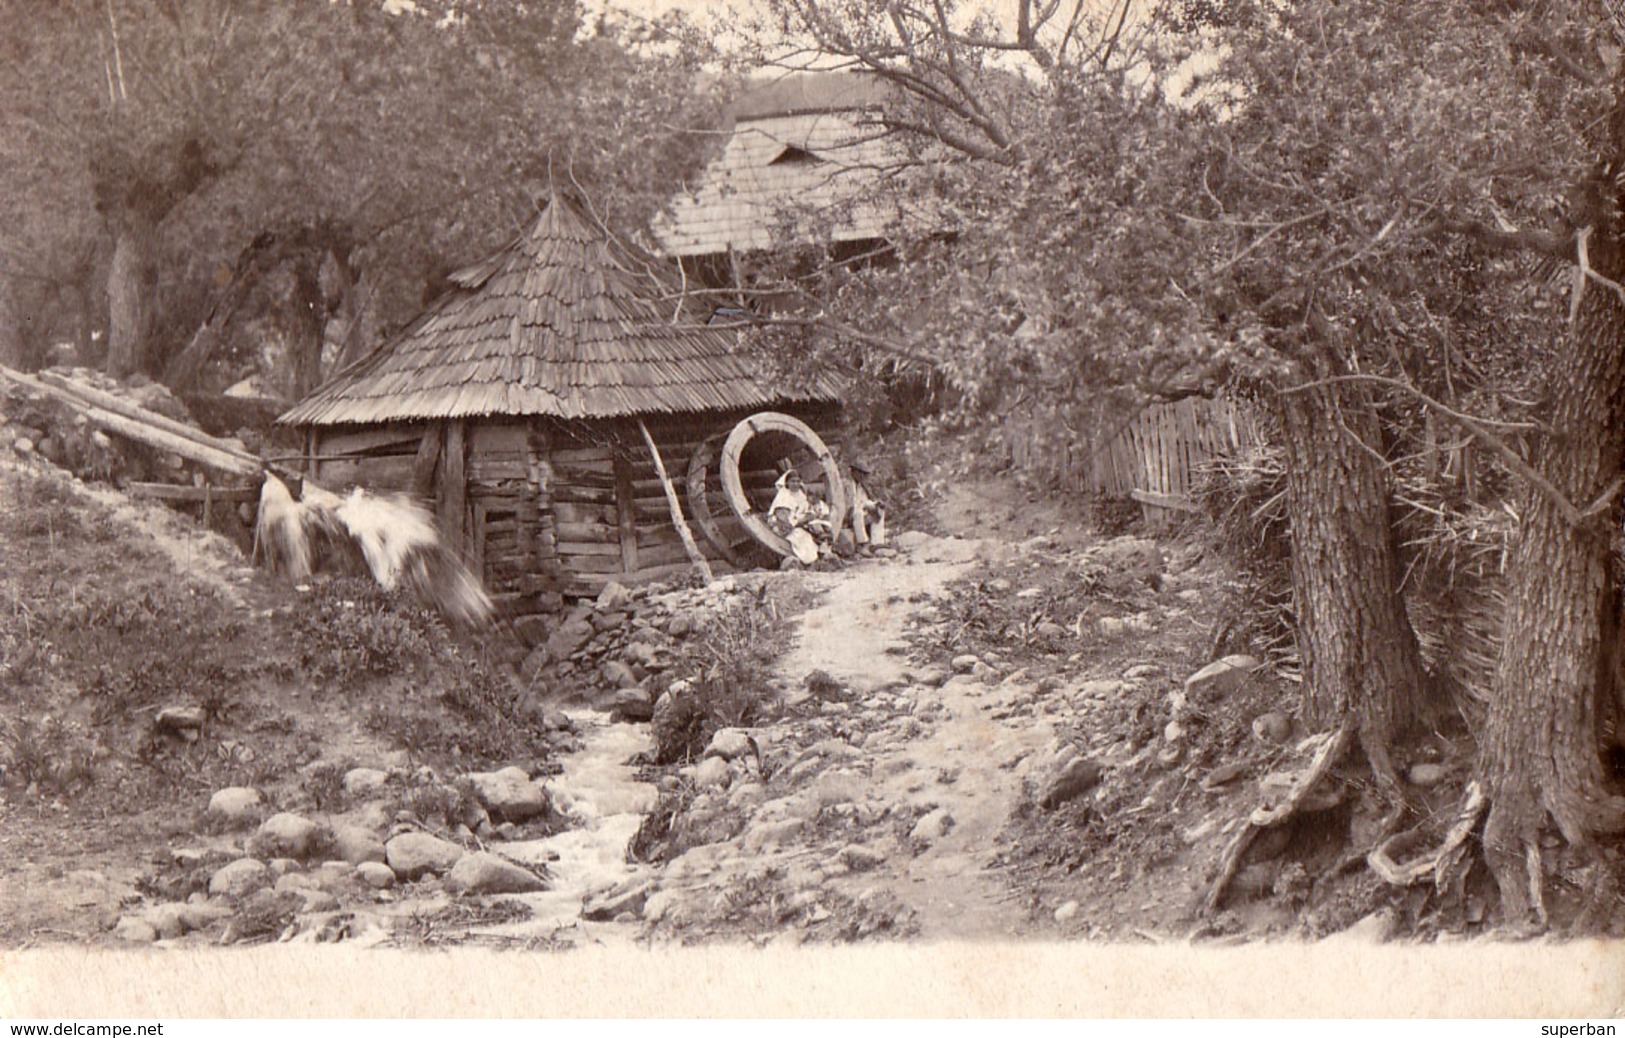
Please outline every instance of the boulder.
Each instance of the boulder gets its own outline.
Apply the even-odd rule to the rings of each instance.
[[[893,546],[898,550],[909,552],[914,552],[930,544],[933,539],[930,535],[920,531],[906,531],[895,536],[892,540]]]
[[[594,604],[597,610],[606,611],[623,609],[633,601],[633,593],[619,582],[609,581],[602,588]]]
[[[480,851],[464,854],[452,868],[445,880],[446,889],[459,893],[482,894],[513,894],[533,892],[548,889],[545,881],[520,865],[489,852]]]
[[[708,757],[695,769],[694,780],[697,787],[702,790],[726,788],[729,777],[729,761],[719,757]]]
[[[607,700],[610,712],[618,714],[625,720],[640,722],[649,721],[653,714],[653,705],[646,690],[635,683],[631,686],[618,688]]]
[[[238,900],[270,885],[273,880],[270,872],[263,862],[253,858],[242,858],[225,865],[212,874],[208,886],[208,892],[212,895]]]
[[[416,879],[428,874],[441,874],[452,868],[464,854],[463,848],[454,843],[423,832],[407,832],[394,837],[386,843],[386,862],[398,877],[409,880]]]
[[[367,886],[374,889],[386,889],[394,885],[396,881],[396,876],[393,870],[386,864],[376,861],[367,861],[357,865],[355,872],[358,879]]]
[[[957,673],[970,673],[982,661],[977,655],[967,653],[955,656],[951,661],[952,669]]]
[[[1076,917],[1080,910],[1080,903],[1076,900],[1069,900],[1057,908],[1052,916],[1057,923],[1064,923]]]
[[[1070,760],[1047,786],[1038,802],[1043,809],[1052,810],[1067,802],[1075,799],[1096,787],[1102,779],[1103,770],[1099,764],[1086,758],[1079,757]]]
[[[151,943],[159,939],[159,935],[155,927],[146,919],[137,915],[124,915],[119,918],[113,932],[114,938],[133,943]]]
[[[259,820],[264,803],[263,797],[257,789],[246,787],[227,787],[217,791],[211,796],[206,812],[209,817],[220,820],[231,828],[246,828]]]
[[[1188,677],[1185,682],[1185,694],[1191,702],[1213,702],[1229,696],[1242,686],[1261,665],[1256,658],[1246,655],[1230,655],[1209,664]]]
[[[332,852],[340,860],[356,865],[370,862],[380,863],[385,861],[385,849],[383,841],[371,830],[359,825],[341,823],[333,826]]]
[[[346,794],[358,798],[367,796],[379,790],[390,781],[389,773],[380,769],[364,767],[358,767],[347,771],[343,777],[343,787]]]
[[[581,913],[583,918],[596,921],[612,920],[624,914],[640,916],[649,897],[654,891],[654,882],[648,878],[636,877],[587,899]]]
[[[594,629],[585,612],[575,612],[566,618],[549,636],[545,646],[550,659],[563,660],[578,650],[592,638]]]
[[[475,797],[491,816],[498,821],[520,822],[546,813],[548,806],[547,792],[541,784],[534,782],[524,770],[515,765],[493,772],[481,772],[469,773],[463,777],[471,784]]]
[[[718,757],[726,761],[731,761],[757,751],[753,737],[742,729],[734,728],[722,728],[715,733],[703,755],[709,757]]]
[[[331,832],[325,826],[295,813],[283,812],[274,815],[264,821],[248,843],[249,854],[264,858],[288,858],[301,861],[326,854],[331,845]]]

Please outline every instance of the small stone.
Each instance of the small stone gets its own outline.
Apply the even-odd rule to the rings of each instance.
[[[546,883],[532,872],[513,862],[489,852],[480,851],[463,854],[447,876],[445,882],[446,888],[454,892],[477,894],[513,894],[534,892],[547,889]]]
[[[209,816],[221,820],[231,828],[244,828],[257,822],[264,803],[263,797],[257,789],[246,787],[227,787],[217,791],[211,796],[206,812]]]
[[[1242,686],[1261,665],[1257,659],[1251,656],[1238,654],[1225,657],[1207,665],[1188,677],[1184,684],[1186,696],[1193,701],[1212,702],[1229,696]]]
[[[620,660],[609,660],[601,665],[600,674],[605,684],[610,686],[624,689],[635,688],[639,680],[631,666]]]
[[[431,873],[438,874],[446,872],[464,855],[463,847],[423,832],[407,832],[394,837],[386,843],[386,862],[399,878],[412,880]]]
[[[1064,923],[1076,917],[1081,909],[1078,900],[1069,900],[1056,909],[1053,916],[1054,920],[1059,923]]]
[[[1052,639],[1060,639],[1065,637],[1070,633],[1067,627],[1053,621],[1042,621],[1035,629],[1035,633],[1045,638]]]
[[[981,661],[980,657],[967,653],[953,657],[950,664],[955,673],[970,673]]]
[[[124,915],[119,918],[113,932],[114,938],[133,943],[151,943],[159,939],[158,930],[144,918],[134,915]]]
[[[741,729],[735,728],[721,728],[714,734],[705,752],[705,756],[713,756],[729,761],[742,757],[755,751],[755,744],[751,735]]]
[[[910,840],[919,843],[932,843],[947,835],[954,826],[955,821],[947,809],[939,807],[922,816],[916,823],[910,834]]]
[[[275,858],[267,861],[267,868],[273,876],[279,877],[291,873],[300,872],[300,865],[297,860],[289,858]]]
[[[200,730],[206,721],[206,712],[200,707],[169,707],[159,711],[155,718],[155,725],[159,730],[179,733]]]
[[[263,862],[252,858],[242,858],[227,864],[212,874],[208,886],[209,894],[239,900],[270,885],[272,878],[269,870]]]
[[[1292,719],[1286,714],[1275,710],[1259,715],[1251,725],[1254,737],[1262,744],[1268,746],[1281,746],[1290,740],[1293,728]]]
[[[1123,690],[1123,681],[1115,679],[1096,679],[1084,682],[1077,687],[1077,695],[1083,698],[1100,700],[1115,697]]]
[[[1139,681],[1162,676],[1164,668],[1155,664],[1140,664],[1126,670],[1122,675],[1124,680]]]
[[[1215,768],[1201,781],[1201,788],[1210,791],[1223,787],[1238,778],[1247,771],[1250,764],[1246,761],[1233,761]]]
[[[1447,777],[1448,769],[1445,765],[1431,762],[1424,762],[1413,765],[1407,772],[1407,777],[1410,783],[1416,786],[1425,788],[1437,785]]]
[[[346,772],[342,781],[346,794],[358,798],[367,796],[379,790],[390,781],[389,773],[380,769],[365,767],[357,767]]]
[[[274,857],[304,860],[325,854],[331,844],[331,833],[326,827],[295,813],[283,812],[272,816],[263,822],[248,844],[249,853],[259,857]]]
[[[520,822],[547,813],[548,797],[545,788],[532,780],[524,770],[515,765],[495,772],[484,773],[478,772],[468,774],[463,777],[471,783],[475,797],[495,820]]]
[[[880,851],[864,844],[851,844],[841,849],[836,856],[840,862],[853,872],[868,871],[884,862],[886,856]]]
[[[385,863],[374,861],[367,861],[357,865],[355,873],[359,880],[369,887],[380,890],[389,888],[395,884],[396,876],[393,870]]]
[[[952,670],[939,664],[930,664],[921,669],[915,676],[916,683],[928,687],[939,687],[947,681],[952,675]]]

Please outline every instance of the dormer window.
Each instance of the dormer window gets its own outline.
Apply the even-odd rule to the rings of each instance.
[[[792,164],[814,164],[825,161],[807,150],[796,146],[788,146],[770,161],[769,165]]]

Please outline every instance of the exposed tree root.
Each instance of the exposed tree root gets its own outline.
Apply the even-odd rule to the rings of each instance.
[[[1442,886],[1465,852],[1466,841],[1482,817],[1487,801],[1479,784],[1475,780],[1466,787],[1463,803],[1454,822],[1440,845],[1432,851],[1400,863],[1395,861],[1395,855],[1400,854],[1419,836],[1418,829],[1398,834],[1380,842],[1367,856],[1367,863],[1375,873],[1387,883],[1400,886],[1409,885],[1431,874],[1436,886]]]
[[[1210,914],[1217,910],[1230,884],[1239,869],[1242,858],[1258,833],[1265,829],[1285,823],[1291,819],[1317,786],[1343,757],[1353,739],[1354,724],[1347,722],[1338,729],[1309,737],[1297,747],[1301,753],[1313,750],[1313,756],[1305,769],[1297,774],[1285,797],[1276,805],[1261,805],[1254,809],[1224,852],[1219,873],[1210,889],[1202,910],[1203,914]]]

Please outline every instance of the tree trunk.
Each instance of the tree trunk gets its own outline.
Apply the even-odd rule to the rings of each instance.
[[[1288,462],[1288,504],[1292,541],[1291,561],[1298,642],[1304,669],[1303,719],[1313,728],[1330,729],[1352,719],[1373,773],[1391,790],[1397,790],[1397,778],[1388,753],[1391,743],[1414,725],[1426,700],[1429,685],[1416,638],[1398,591],[1398,566],[1393,543],[1385,468],[1372,452],[1379,441],[1377,420],[1369,406],[1350,389],[1329,386],[1281,396],[1280,415]]]
[[[155,226],[143,220],[133,218],[129,223],[118,228],[108,276],[109,317],[107,367],[110,374],[121,379],[145,368],[145,343],[148,309],[147,293]]]
[[[1548,355],[1548,410],[1544,416],[1554,431],[1535,460],[1537,470],[1581,511],[1610,492],[1606,509],[1576,525],[1550,496],[1525,487],[1508,566],[1509,597],[1498,668],[1479,764],[1492,805],[1484,833],[1485,852],[1500,889],[1504,916],[1514,924],[1526,921],[1532,906],[1540,912],[1539,837],[1548,816],[1572,845],[1584,846],[1593,835],[1625,830],[1625,800],[1609,792],[1601,754],[1601,728],[1607,711],[1615,709],[1619,608],[1612,541],[1620,520],[1615,481],[1625,456],[1625,309],[1607,289],[1588,285],[1576,325]],[[1592,250],[1592,264],[1615,280],[1625,273],[1625,260],[1617,243]]]
[[[320,268],[323,254],[306,248],[293,257],[293,275],[295,288],[289,330],[292,399],[299,400],[310,394],[322,381],[321,362],[326,330],[327,309],[320,283]]]

